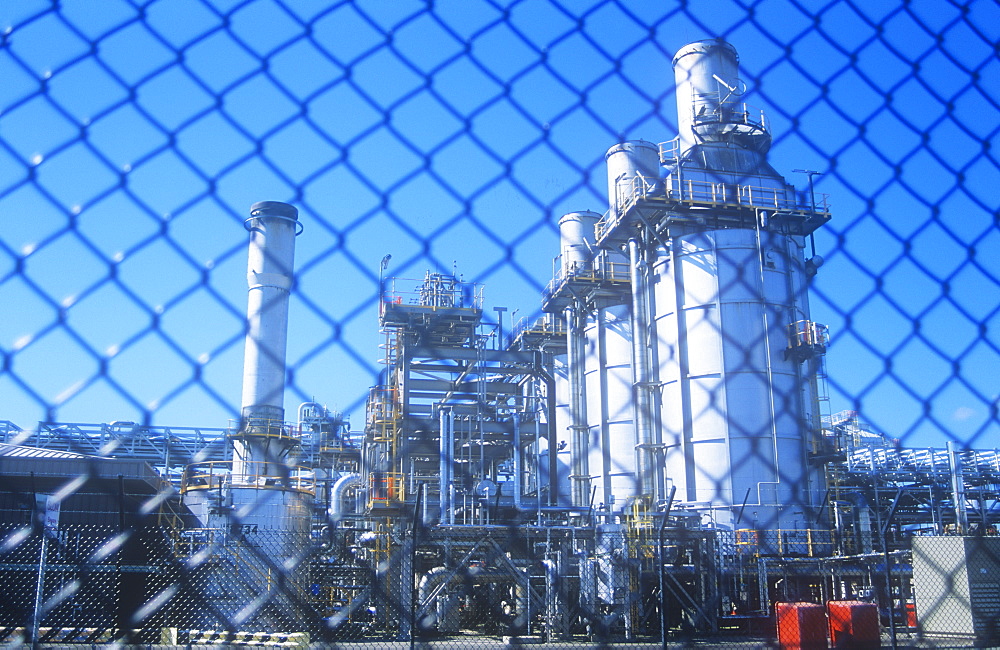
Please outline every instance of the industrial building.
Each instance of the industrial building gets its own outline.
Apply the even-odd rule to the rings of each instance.
[[[1000,461],[997,451],[901,448],[848,413],[830,414],[823,367],[830,336],[810,315],[808,286],[822,264],[812,237],[831,217],[826,196],[790,185],[766,160],[772,137],[765,115],[744,103],[736,50],[721,39],[688,44],[674,55],[679,136],[668,143],[623,142],[607,151],[609,210],[568,213],[559,220],[561,243],[552,278],[541,298],[543,316],[491,337],[484,319],[483,287],[443,273],[379,282],[382,379],[369,393],[363,430],[315,402],[301,405],[295,424],[284,413],[285,346],[296,237],[304,229],[292,205],[258,202],[249,216],[248,311],[241,419],[226,430],[165,429],[124,423],[97,426],[44,423],[30,433],[6,423],[4,523],[24,526],[24,509],[16,502],[34,468],[6,469],[28,447],[54,453],[46,472],[100,486],[113,474],[147,491],[120,514],[163,530],[162,543],[147,545],[129,567],[150,576],[139,606],[95,625],[113,625],[134,635],[165,629],[308,633],[315,638],[406,638],[482,634],[556,640],[684,638],[728,633],[768,639],[775,602],[867,599],[879,603],[887,628],[908,628],[908,605],[931,610],[927,632],[960,633],[934,606],[946,581],[929,551],[918,561],[914,538],[951,536],[994,576],[1000,561],[973,538],[995,531]],[[969,635],[993,634],[976,599],[1000,583],[992,576],[970,600],[946,605],[970,616]],[[56,608],[45,625],[80,626],[69,608]],[[20,606],[0,626],[23,626],[28,607]],[[109,510],[94,500],[75,507],[67,495],[63,508]],[[22,563],[4,570],[25,580],[32,568]],[[57,549],[69,544],[60,530],[50,533]],[[38,484],[32,491],[60,494],[60,487]]]

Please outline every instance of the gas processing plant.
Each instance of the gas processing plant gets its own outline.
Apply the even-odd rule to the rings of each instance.
[[[368,397],[363,432],[316,402],[301,405],[294,424],[284,411],[285,349],[295,238],[302,230],[295,207],[271,201],[254,205],[249,220],[249,296],[241,420],[228,430],[43,423],[29,434],[9,425],[0,461],[5,476],[31,477],[36,492],[52,492],[80,471],[89,476],[89,511],[120,493],[143,505],[127,513],[111,508],[110,523],[157,518],[163,538],[144,541],[135,564],[147,567],[146,580],[121,580],[116,593],[134,609],[108,614],[119,627],[228,631],[308,633],[315,638],[410,638],[486,634],[554,640],[655,639],[725,632],[767,638],[776,602],[862,600],[878,603],[883,626],[911,627],[917,617],[928,632],[979,632],[980,606],[952,603],[940,574],[920,556],[920,544],[951,544],[957,567],[970,560],[968,540],[994,530],[1000,469],[996,452],[943,449],[903,449],[847,412],[830,414],[824,367],[828,329],[810,317],[809,286],[822,263],[812,237],[831,218],[826,197],[791,184],[767,162],[772,135],[764,115],[744,103],[736,49],[719,39],[685,45],[674,57],[679,136],[665,143],[626,141],[607,150],[608,211],[568,213],[559,220],[561,250],[541,299],[543,317],[500,332],[484,321],[483,287],[431,271],[421,280],[380,279],[381,378]],[[12,583],[35,584],[35,566],[5,570]],[[63,502],[62,523],[71,523],[84,490]],[[56,608],[43,624],[69,626],[68,615]],[[110,464],[134,460],[128,472]]]

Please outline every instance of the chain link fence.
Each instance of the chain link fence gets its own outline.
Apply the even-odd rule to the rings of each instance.
[[[0,431],[0,638],[7,644],[316,645],[335,647],[499,647],[509,645],[663,647],[960,647],[997,641],[1000,606],[998,395],[1000,284],[997,184],[1000,10],[993,1],[874,3],[790,0],[688,2],[167,0],[105,2],[27,0],[0,6]],[[742,55],[740,79],[719,79],[719,92],[766,109],[736,121],[773,137],[766,164],[792,179],[790,210],[756,217],[756,242],[760,275],[786,264],[807,275],[811,307],[782,361],[807,366],[815,407],[799,470],[774,458],[776,484],[724,492],[718,475],[709,496],[668,490],[682,479],[613,466],[650,409],[661,409],[670,386],[637,378],[624,333],[638,308],[623,297],[641,279],[625,241],[569,270],[558,219],[567,213],[597,220],[597,235],[617,244],[603,153],[619,142],[672,143],[679,132],[671,58],[683,45],[712,37],[732,42]],[[295,425],[246,416],[238,395],[248,323],[243,268],[250,205],[276,199],[297,206],[301,228],[290,304],[285,399],[300,405]],[[756,442],[752,424],[709,387],[700,408],[747,430],[730,473],[749,473],[768,452]],[[740,246],[717,238],[688,260],[736,267],[739,290],[755,290]],[[758,182],[708,180],[695,192],[674,178],[682,202],[732,209],[728,194]],[[620,404],[574,405],[571,386],[617,383],[628,396]],[[603,292],[577,331],[561,300],[583,286]],[[765,230],[830,212],[829,224],[778,233],[799,248],[786,259]],[[567,359],[575,346],[601,357],[606,379],[577,376]],[[652,433],[634,452],[667,468],[667,433]],[[659,292],[690,250],[677,248],[670,264],[648,252]],[[650,210],[674,188],[631,187],[633,205]],[[802,417],[790,404],[771,396],[770,423]],[[722,332],[718,346],[742,345],[756,330]],[[668,432],[671,417],[664,406],[649,429]],[[797,496],[781,502],[782,479]]]

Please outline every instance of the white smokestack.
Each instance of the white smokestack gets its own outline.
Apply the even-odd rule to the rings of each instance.
[[[296,235],[301,231],[297,208],[281,202],[265,201],[254,204],[244,225],[250,233],[247,274],[248,288],[247,328],[245,351],[242,402],[243,428],[252,423],[262,425],[280,425],[284,418],[285,363],[288,317],[288,298],[293,282],[294,248]]]

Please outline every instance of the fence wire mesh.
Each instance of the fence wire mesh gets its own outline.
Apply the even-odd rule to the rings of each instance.
[[[998,166],[1000,9],[995,2],[802,0],[688,2],[168,0],[27,0],[0,4],[0,433],[0,632],[4,643],[307,645],[339,647],[495,647],[524,643],[648,647],[947,647],[997,642],[1000,614],[998,399],[1000,284]],[[250,291],[288,290],[287,349],[253,348],[261,368],[275,363],[288,408],[239,398],[246,340],[281,299],[248,316],[244,260],[285,228],[300,229],[293,278],[250,269]],[[740,51],[738,79],[721,63],[687,119],[671,63],[686,43],[719,38]],[[274,203],[249,212],[262,199],[296,206],[297,225]],[[666,169],[643,176],[643,150]]]

